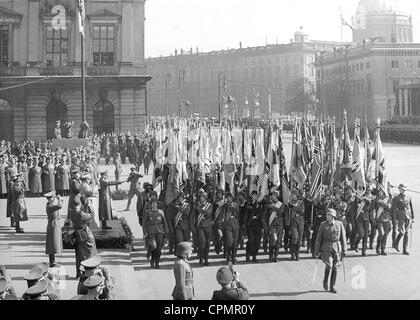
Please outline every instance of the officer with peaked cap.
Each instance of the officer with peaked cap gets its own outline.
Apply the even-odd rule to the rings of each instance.
[[[199,263],[201,264],[204,262],[205,267],[209,265],[208,258],[209,260],[209,253],[212,234],[213,221],[212,216],[213,209],[211,204],[208,200],[208,195],[204,192],[199,195],[199,201],[192,215],[195,219],[194,218],[194,223],[191,223],[194,229],[196,230],[195,233],[198,234],[199,252]]]
[[[223,241],[223,234],[221,229],[222,223],[222,213],[221,215],[223,205],[225,204],[225,200],[224,195],[225,193],[223,189],[219,188],[216,192],[216,198],[213,204],[213,220],[214,224],[213,229],[213,241],[214,249],[217,255],[219,255],[222,249]]]
[[[217,271],[216,278],[218,282],[221,286],[221,290],[215,290],[213,293],[212,300],[248,300],[250,296],[247,289],[239,280],[239,274],[235,272],[230,267],[223,266]]]
[[[285,205],[278,200],[279,196],[279,192],[276,190],[271,193],[271,200],[264,213],[263,223],[264,229],[268,232],[270,244],[269,249],[269,261],[276,262],[278,257],[281,241],[281,237],[283,232],[284,226],[284,219],[283,217],[285,209]]]
[[[127,206],[125,210],[125,211],[129,211],[131,202],[135,194],[137,197],[137,201],[142,201],[141,197],[142,197],[141,191],[140,178],[144,177],[140,173],[136,172],[136,167],[133,167],[130,169],[131,171],[126,181],[126,182],[130,182],[130,189],[129,189]]]
[[[76,195],[80,194],[81,187],[82,183],[80,179],[81,175],[80,168],[78,167],[73,167],[71,170],[71,175],[72,177],[70,181],[69,190],[68,211],[67,219],[70,219],[69,215],[71,210],[74,209],[74,205],[73,205]]]
[[[188,260],[192,251],[192,247],[190,242],[179,242],[176,248],[176,254],[177,258],[174,263],[173,270],[174,275],[175,279],[175,286],[172,293],[173,300],[191,300],[194,298],[193,271],[191,266]]]
[[[407,249],[409,237],[409,232],[415,219],[413,207],[412,200],[410,196],[406,194],[407,188],[406,184],[400,184],[398,188],[400,193],[394,197],[392,204],[392,208],[394,224],[398,225],[398,235],[396,238],[395,243],[393,247],[399,252],[399,243],[402,237],[403,239],[403,255],[409,255]]]
[[[221,211],[222,219],[222,223],[217,226],[222,232],[224,241],[227,263],[231,262],[235,265],[237,261],[236,256],[238,246],[239,234],[239,206],[234,200],[232,193],[228,192],[226,195],[226,202],[223,206]]]
[[[27,289],[22,299],[27,300],[59,300],[59,298],[56,294],[50,293],[48,291],[49,286],[49,282],[47,280],[43,279],[44,280],[41,280],[31,287]]]
[[[100,257],[97,255],[81,262],[82,270],[80,279],[78,284],[77,293],[83,295],[88,293],[88,288],[83,284],[87,279],[94,275],[101,277],[104,284],[103,292],[100,294],[99,299],[104,300],[113,300],[114,296],[113,297],[114,281],[110,274],[108,268],[101,266],[101,262]]]
[[[347,242],[345,229],[342,223],[336,219],[337,215],[336,211],[333,209],[328,209],[326,215],[327,221],[321,223],[317,236],[315,244],[315,257],[321,257],[326,266],[324,276],[323,286],[326,291],[328,291],[328,278],[331,270],[332,270],[331,275],[329,292],[336,293],[335,285],[337,274],[337,270],[347,252]]]
[[[113,185],[122,184],[124,181],[108,181],[108,171],[100,171],[101,177],[99,183],[99,218],[102,224],[102,230],[108,230],[113,228],[107,225],[107,221],[111,221],[113,218],[111,202],[110,191],[109,187]]]
[[[14,175],[13,181],[13,185],[11,190],[12,194],[12,207],[13,219],[15,223],[15,227],[16,233],[24,233],[24,230],[20,226],[20,222],[29,220],[28,216],[26,203],[25,198],[25,187],[21,179],[22,173]]]
[[[71,299],[74,300],[108,300],[100,297],[102,296],[105,287],[104,280],[100,275],[94,274],[84,281],[83,284],[84,287],[88,289],[86,294],[81,296],[79,295],[76,297]]]
[[[58,299],[58,292],[54,287],[52,283],[52,275],[49,273],[48,264],[44,262],[36,264],[32,267],[28,273],[23,277],[27,282],[28,289],[36,285],[40,282],[43,281],[47,282],[47,293],[51,295],[54,299]],[[25,294],[21,298],[27,300],[30,298]]]
[[[56,267],[57,265],[55,261],[55,255],[63,253],[62,236],[62,232],[60,224],[60,208],[62,210],[63,202],[60,196],[56,196],[56,191],[52,191],[44,195],[47,199],[46,210],[48,221],[46,233],[46,249],[45,253],[49,255],[50,267]]]
[[[10,288],[9,283],[6,277],[0,276],[0,300],[12,300],[12,296],[16,297],[13,287],[11,287]]]

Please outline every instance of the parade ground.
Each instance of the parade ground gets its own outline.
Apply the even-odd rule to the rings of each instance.
[[[257,263],[245,263],[245,250],[238,250],[238,264],[233,268],[240,273],[240,279],[248,289],[252,299],[360,299],[364,300],[379,299],[393,300],[402,299],[420,299],[420,234],[420,230],[415,221],[409,248],[410,256],[405,256],[391,248],[391,233],[388,239],[388,256],[377,256],[374,250],[367,250],[368,257],[361,257],[361,252],[349,251],[344,264],[339,270],[336,288],[339,294],[326,293],[322,287],[324,264],[314,259],[302,248],[301,261],[290,261],[290,254],[281,254],[279,263],[268,262],[268,256],[260,253]],[[169,255],[166,248],[162,255],[161,270],[151,269],[145,251],[143,238],[135,209],[135,199],[131,205],[131,211],[124,212],[127,200],[112,202],[115,216],[126,218],[135,236],[134,250],[98,250],[104,265],[107,266],[116,281],[117,299],[158,300],[171,299],[171,293],[175,283],[172,270],[172,266],[175,256]],[[44,198],[26,198],[30,221],[21,223],[26,233],[17,235],[9,226],[10,222],[6,217],[6,199],[0,199],[0,264],[5,265],[11,276],[18,295],[22,295],[27,286],[23,277],[34,263],[48,262],[48,257],[45,253],[45,236],[47,221]],[[388,179],[394,186],[404,182],[410,189],[420,191],[420,146],[384,144],[387,174]],[[226,264],[225,260],[211,252],[209,267],[199,266],[197,258],[192,261],[196,299],[210,300],[213,290],[220,288],[216,280],[216,272],[219,267]],[[66,249],[61,256],[57,256],[57,262],[63,266],[60,285],[62,299],[69,299],[76,294],[77,280],[75,280],[74,250]],[[420,194],[409,192],[413,200],[415,214],[420,215]],[[290,162],[290,136],[285,142],[286,159]],[[67,197],[65,197],[64,208],[61,212],[61,223],[63,224],[67,214]],[[127,164],[123,166],[123,176],[127,177],[131,165]],[[110,179],[113,179],[114,166],[104,166],[109,170]],[[129,184],[125,182],[120,188],[128,190]],[[318,268],[314,285],[313,280],[316,264]],[[142,181],[151,181],[151,175],[147,175]]]

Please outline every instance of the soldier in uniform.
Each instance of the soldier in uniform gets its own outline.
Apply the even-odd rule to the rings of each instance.
[[[193,274],[192,268],[188,261],[188,257],[189,258],[192,251],[192,245],[188,242],[182,242],[177,244],[176,250],[176,254],[177,258],[174,263],[173,271],[175,280],[175,286],[172,293],[173,300],[192,300],[194,297]]]
[[[246,195],[244,192],[240,192],[238,195],[239,216],[240,230],[238,243],[239,241],[239,247],[242,251],[244,248],[244,244],[245,238],[247,234],[246,232],[247,226],[247,206]]]
[[[264,227],[268,232],[270,238],[269,257],[269,261],[277,262],[280,246],[284,225],[284,219],[283,217],[285,205],[279,201],[279,192],[275,190],[271,195],[271,200],[268,206],[267,205],[265,216],[263,220]]]
[[[25,198],[25,187],[21,179],[21,174],[17,174],[17,175],[13,177],[13,186],[11,190],[12,194],[12,210],[13,220],[15,223],[15,227],[16,233],[24,233],[24,230],[20,226],[20,221],[29,221],[28,216],[26,203]]]
[[[305,209],[303,200],[300,197],[296,191],[293,191],[290,197],[289,210],[291,210],[290,217],[291,241],[290,252],[291,250],[291,259],[298,261],[299,257],[300,244],[302,243],[303,230],[304,226],[304,213]]]
[[[48,219],[46,234],[46,249],[45,253],[49,255],[49,259],[50,267],[56,267],[57,265],[55,261],[55,255],[63,253],[63,245],[61,228],[60,223],[60,215],[59,210],[63,207],[63,202],[60,196],[56,194],[54,190],[44,195],[47,199],[46,211]]]
[[[213,205],[213,220],[214,224],[213,233],[213,241],[214,249],[217,255],[219,255],[222,249],[222,243],[223,235],[221,230],[222,224],[222,216],[221,214],[222,208],[225,202],[224,195],[224,190],[219,188],[216,192],[216,197],[215,201]]]
[[[78,136],[79,139],[84,139],[88,138],[88,134],[89,126],[87,122],[85,121],[83,121],[80,125],[80,130]]]
[[[250,296],[248,291],[246,287],[239,281],[239,274],[233,271],[229,268],[223,265],[218,271],[216,275],[216,279],[221,286],[221,290],[217,290],[213,292],[212,300],[248,300]]]
[[[103,285],[103,289],[102,293],[100,293],[98,298],[101,300],[113,300],[114,297],[113,292],[114,286],[114,282],[109,272],[108,268],[101,266],[101,259],[97,255],[81,262],[82,270],[77,289],[77,294],[82,295],[88,294],[89,288],[85,284],[86,280],[93,276],[97,276],[101,278]]]
[[[377,240],[376,253],[379,255],[387,255],[385,251],[386,246],[387,238],[392,226],[391,208],[391,204],[392,200],[391,198],[387,196],[386,192],[382,186],[378,192],[377,198],[375,202],[376,216],[378,231],[378,236]]]
[[[120,178],[122,174],[122,166],[120,153],[116,153],[116,155],[114,159],[113,160],[115,167],[115,172],[114,170],[115,176],[116,181],[120,181]],[[118,185],[116,185],[116,190],[118,190]]]
[[[107,221],[109,221],[113,219],[112,210],[110,192],[109,187],[113,185],[123,184],[123,181],[107,181],[108,176],[108,172],[106,171],[101,172],[101,177],[99,183],[100,188],[99,191],[99,218],[101,221],[102,226],[102,230],[109,230],[113,228],[107,225]]]
[[[36,286],[40,282],[46,282],[47,284],[46,288],[46,292],[54,301],[59,299],[58,291],[54,287],[52,282],[53,278],[52,274],[49,273],[48,268],[48,263],[40,263],[33,266],[28,273],[23,277],[27,282],[28,289]],[[30,300],[30,296],[25,292],[22,297],[23,300]]]
[[[311,250],[312,256],[315,257],[315,251],[314,253],[315,243],[316,239],[319,228],[322,222],[326,221],[326,212],[328,208],[331,204],[331,199],[328,195],[324,195],[319,201],[316,200],[313,202],[315,214],[314,215],[312,227]]]
[[[160,268],[159,263],[160,262],[161,250],[164,245],[164,240],[165,236],[168,232],[168,227],[167,222],[162,209],[158,209],[158,202],[157,198],[153,198],[151,202],[151,207],[147,209],[143,217],[143,228],[146,239],[151,252],[151,267],[158,269]]]
[[[354,246],[355,251],[358,252],[358,245],[362,239],[362,256],[366,256],[367,245],[367,241],[369,233],[369,225],[371,205],[372,200],[371,193],[373,187],[369,186],[366,191],[364,197],[355,197],[359,200],[357,202],[356,213],[355,218],[357,231],[357,235]]]
[[[208,201],[208,197],[207,193],[201,193],[198,204],[195,211],[195,223],[194,228],[196,231],[194,232],[198,234],[199,242],[199,254],[198,252],[199,259],[199,263],[208,266],[209,264],[208,260],[211,240],[212,234],[212,225],[213,227],[212,213],[213,211],[211,203]]]
[[[28,300],[59,300],[58,296],[53,294],[48,293],[48,289],[49,283],[45,280],[41,280],[34,285],[26,290],[24,295],[26,297],[21,299]]]
[[[110,300],[112,299],[101,298],[104,294],[105,285],[104,280],[100,275],[96,274],[92,275],[83,282],[83,286],[88,291],[84,294],[79,294],[71,299],[72,300]]]
[[[61,126],[61,121],[59,120],[57,121],[56,122],[56,127],[54,129],[54,138],[56,139],[60,139],[62,138],[61,129],[60,124]]]
[[[121,156],[121,160],[124,165],[126,162],[126,144],[124,136],[121,132],[118,138],[118,149]]]
[[[403,239],[403,255],[409,255],[407,249],[409,237],[409,231],[413,224],[415,219],[413,207],[411,197],[405,193],[407,189],[407,186],[401,183],[398,188],[400,193],[394,197],[392,204],[392,209],[393,219],[395,220],[398,227],[398,235],[396,239],[394,248],[399,252],[399,243],[402,237]]]
[[[139,179],[143,177],[140,173],[136,172],[136,168],[132,167],[129,175],[126,181],[131,183],[130,184],[130,189],[129,189],[127,206],[125,210],[125,211],[129,211],[132,199],[135,194],[137,197],[137,201],[142,201],[141,198],[141,187]]]
[[[107,135],[105,138],[103,150],[106,165],[108,165],[111,157],[111,147],[110,143],[109,138]]]
[[[263,223],[263,215],[261,203],[257,202],[257,198],[258,194],[256,190],[253,190],[251,194],[251,198],[247,205],[247,223],[246,221],[247,229],[248,239],[246,247],[246,262],[250,261],[251,256],[253,262],[257,262],[257,257],[258,253],[261,243]]]
[[[81,178],[81,173],[79,168],[77,167],[73,167],[75,168],[71,169],[72,179],[70,180],[69,191],[68,208],[68,212],[67,219],[69,219],[69,215],[71,210],[74,209],[73,205],[74,201],[73,201],[78,194],[80,194],[81,183],[80,176]]]
[[[175,239],[175,245],[181,242],[190,241],[192,222],[193,215],[191,213],[192,210],[190,204],[185,200],[183,191],[177,195],[177,198],[172,208],[173,212],[171,215],[171,219],[170,223],[172,227],[174,233]]]
[[[224,243],[226,254],[227,263],[231,263],[236,264],[237,261],[236,256],[238,244],[239,234],[239,209],[238,205],[234,200],[232,193],[228,192],[226,195],[226,202],[223,206],[221,211],[222,219],[221,229],[223,234]]]
[[[335,209],[328,209],[326,217],[327,221],[323,222],[320,226],[315,244],[315,253],[316,257],[321,257],[326,266],[324,276],[323,286],[326,291],[328,291],[328,280],[331,269],[332,269],[330,283],[329,291],[333,293],[337,293],[335,286],[337,275],[337,269],[340,265],[343,258],[346,254],[347,250],[347,241],[344,227],[341,222],[336,220],[337,215]]]

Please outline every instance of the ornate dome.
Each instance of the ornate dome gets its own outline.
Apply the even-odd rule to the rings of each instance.
[[[307,33],[303,31],[303,27],[301,26],[299,30],[297,30],[294,34],[295,38],[297,36],[301,37],[302,36],[308,36],[308,34]]]

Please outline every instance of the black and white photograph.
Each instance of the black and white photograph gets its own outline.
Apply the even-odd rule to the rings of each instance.
[[[158,320],[169,317],[194,318],[244,316],[254,319],[264,311],[258,300],[271,300],[270,308],[288,300],[420,300],[420,237],[415,218],[420,209],[420,1],[414,0],[0,0],[0,300],[136,300],[162,303],[149,310]]]

